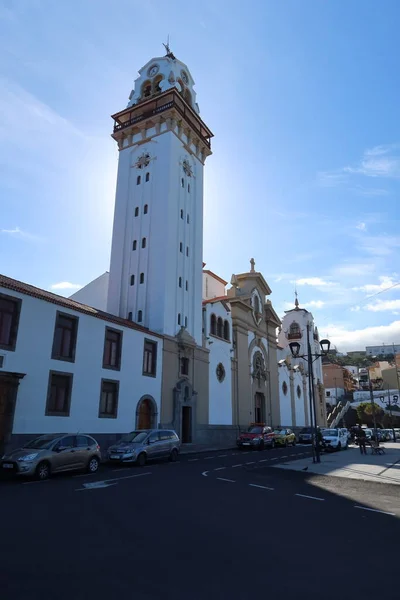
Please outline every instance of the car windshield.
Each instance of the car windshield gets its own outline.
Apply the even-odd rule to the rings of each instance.
[[[263,432],[263,428],[262,427],[258,427],[250,426],[247,431],[248,433],[259,434]]]
[[[42,436],[31,441],[24,445],[23,448],[30,449],[46,449],[50,448],[50,447],[54,441],[60,437],[59,435],[45,435],[47,436]]]
[[[146,431],[138,431],[130,432],[129,434],[125,434],[121,439],[120,442],[128,442],[126,443],[132,442],[139,443],[143,442],[146,438],[148,434],[148,433],[147,429]]]
[[[322,434],[326,436],[338,436],[338,430],[336,429],[326,429],[324,430],[323,430]]]
[[[286,434],[286,430],[282,429],[275,429],[274,432],[275,434],[280,435],[284,435]]]

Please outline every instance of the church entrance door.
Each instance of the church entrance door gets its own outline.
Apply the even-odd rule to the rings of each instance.
[[[152,408],[150,399],[144,399],[140,404],[139,410],[138,421],[138,429],[151,429],[151,420],[152,422],[151,416]]]
[[[255,395],[255,422],[258,423],[264,423],[265,421],[265,397],[263,393],[257,392]]]
[[[181,435],[182,439],[181,438],[182,443],[191,443],[192,439],[191,427],[192,409],[190,406],[182,406],[182,425],[181,429],[182,433]]]

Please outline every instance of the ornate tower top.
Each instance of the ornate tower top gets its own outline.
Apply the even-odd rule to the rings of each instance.
[[[299,304],[298,297],[297,288],[295,291],[295,309],[298,309],[299,308]]]
[[[131,92],[127,106],[131,107],[150,99],[170,89],[174,88],[178,91],[193,110],[198,114],[200,113],[196,98],[196,93],[194,90],[194,81],[186,64],[177,59],[170,49],[168,41],[164,46],[166,51],[165,55],[161,57],[156,57],[147,62],[139,71],[139,76],[135,81],[134,88]]]

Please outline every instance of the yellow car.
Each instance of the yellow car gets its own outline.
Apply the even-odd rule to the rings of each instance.
[[[295,433],[291,430],[286,428],[278,428],[274,430],[274,435],[275,445],[279,446],[283,446],[288,447],[286,446],[290,445],[296,446],[296,437]]]

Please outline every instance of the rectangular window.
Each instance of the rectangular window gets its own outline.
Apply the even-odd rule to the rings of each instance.
[[[149,340],[145,340],[144,343],[143,369],[143,374],[149,376],[156,376],[157,356],[157,343]]]
[[[180,243],[180,246],[179,247],[181,253],[183,250],[183,245],[181,241]]]
[[[122,331],[117,330],[107,327],[105,329],[105,338],[103,356],[103,368],[119,370],[121,365],[122,334]]]
[[[73,374],[69,373],[64,373],[56,371],[50,371],[45,416],[64,416],[68,417],[70,413],[71,396],[73,380]]]
[[[0,349],[15,351],[17,337],[20,311],[22,302],[20,299],[4,294],[0,294]]]
[[[77,338],[78,322],[78,317],[77,317],[57,311],[52,352],[52,358],[58,360],[62,360],[71,362],[75,362],[75,354]]]
[[[189,359],[185,357],[182,357],[181,360],[181,375],[189,375]]]
[[[189,256],[189,247],[186,247],[186,256]]]
[[[99,418],[116,418],[118,410],[118,403],[119,381],[109,380],[102,379],[101,384],[101,390],[99,412]]]

